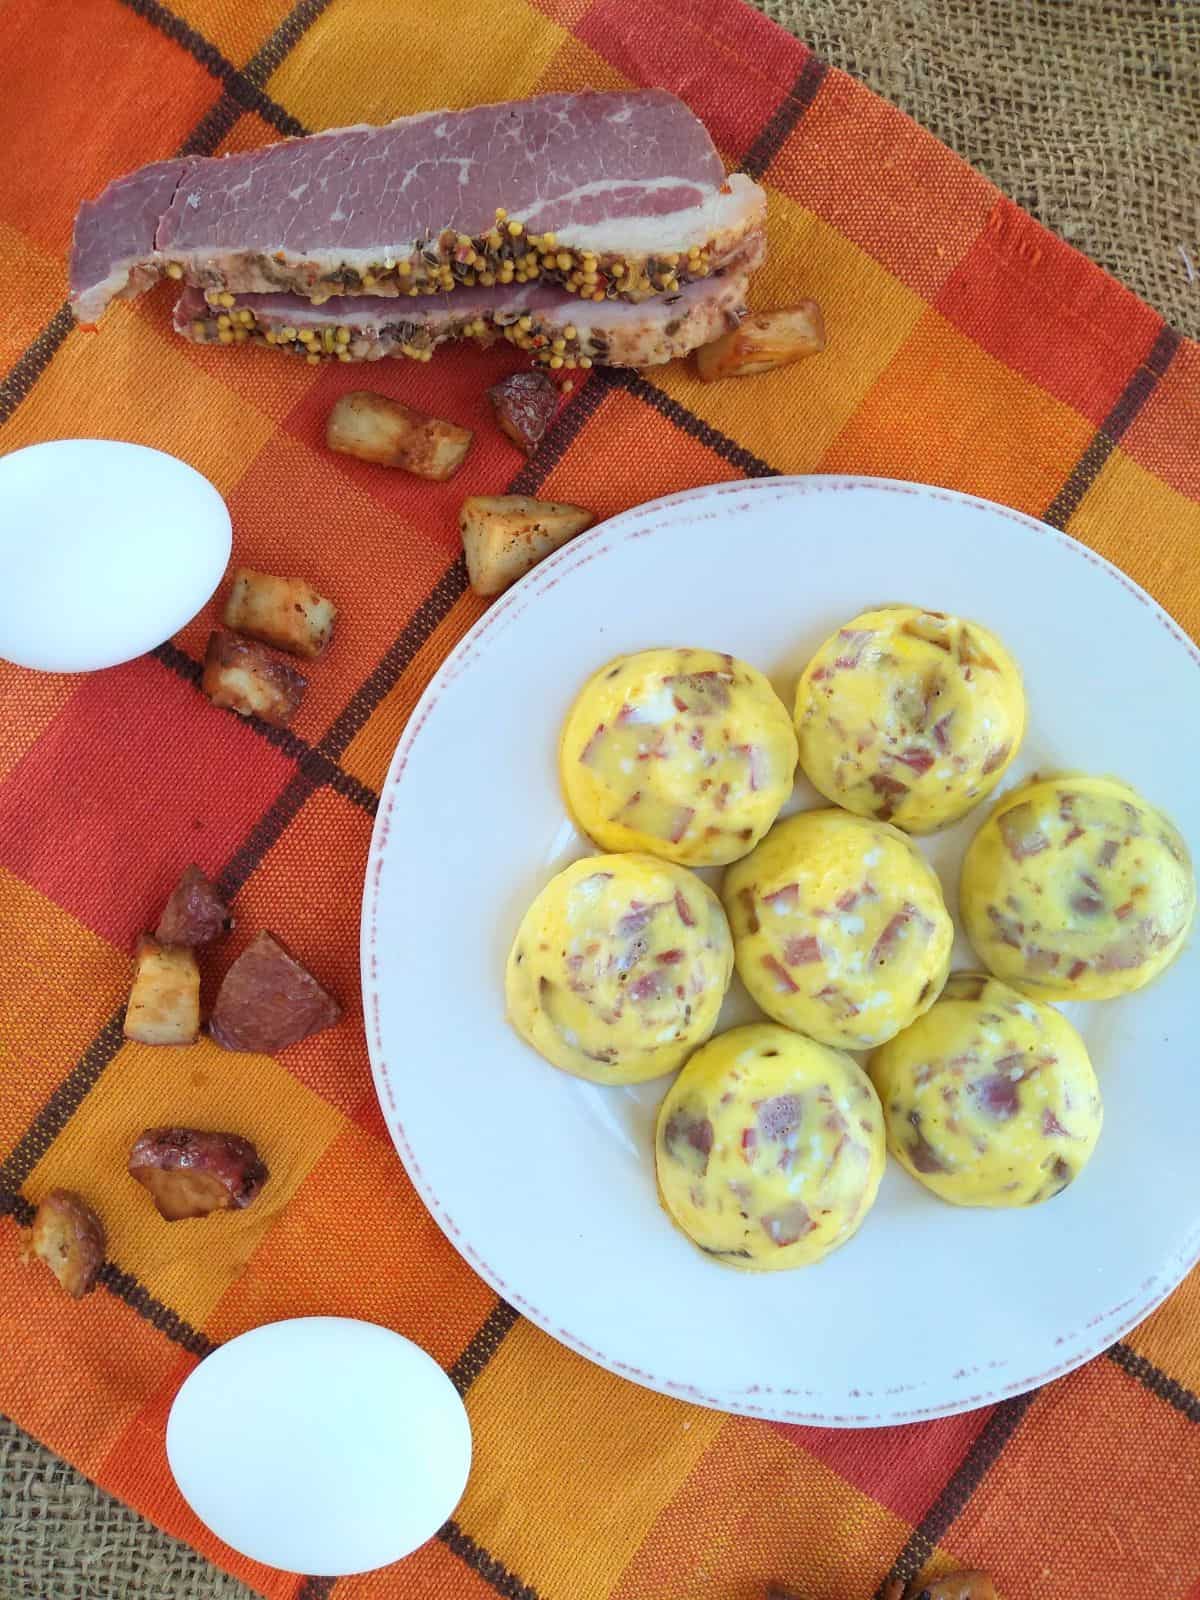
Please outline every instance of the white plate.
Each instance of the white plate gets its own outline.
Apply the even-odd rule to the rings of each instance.
[[[951,492],[883,480],[818,477],[742,482],[683,493],[621,515],[575,540],[494,605],[434,679],[404,733],[385,786],[370,857],[363,914],[363,988],[375,1081],[393,1139],[420,1194],[461,1254],[510,1302],[562,1343],[642,1385],[733,1412],[836,1426],[867,1426],[954,1414],[1033,1387],[1100,1352],[1162,1300],[1200,1253],[1200,1194],[1194,1181],[1200,1098],[1193,1034],[1200,970],[1195,939],[1162,980],[1130,999],[1069,1009],[1090,1047],[1106,1098],[1106,1126],[1091,1166],[1059,1199],[1028,1211],[974,1211],[941,1204],[891,1163],[876,1206],[852,1242],[818,1266],[789,1273],[744,1275],[706,1259],[671,1226],[656,1202],[650,1130],[668,1079],[628,1089],[599,1089],[552,1070],[504,1023],[503,962],[523,909],[550,875],[590,847],[568,820],[554,775],[557,729],[584,677],[617,652],[685,643],[731,652],[766,670],[789,705],[801,665],[835,625],[868,606],[904,600],[977,618],[999,634],[1024,666],[1032,716],[1009,786],[1036,770],[1083,769],[1129,778],[1200,846],[1200,655],[1173,622],[1122,574],[1067,537],[1022,515]],[[953,907],[961,854],[980,814],[928,844]],[[724,1021],[751,1016],[745,995],[731,999]]]

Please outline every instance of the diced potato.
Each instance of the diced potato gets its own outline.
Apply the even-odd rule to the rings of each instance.
[[[136,951],[137,967],[127,1007],[123,1032],[126,1038],[150,1045],[182,1045],[194,1042],[199,1036],[200,1012],[200,976],[194,953],[189,947],[165,945],[148,935],[142,935]]]
[[[342,1007],[279,941],[264,929],[230,967],[220,987],[208,1026],[213,1042],[229,1050],[272,1054],[338,1022]]]
[[[185,870],[167,902],[154,935],[161,944],[192,946],[205,945],[233,928],[233,919],[215,887],[196,864],[192,864]]]
[[[538,563],[595,522],[595,513],[574,505],[543,502],[522,495],[472,496],[461,505],[459,521],[471,586],[481,596],[494,596],[504,591]]]
[[[255,1199],[269,1175],[253,1144],[238,1135],[176,1127],[146,1129],[137,1140],[129,1157],[128,1173],[147,1188],[161,1216],[168,1222],[202,1216],[221,1209],[243,1209]]]
[[[364,460],[401,469],[430,480],[446,481],[460,469],[474,435],[454,423],[427,415],[390,398],[368,391],[353,391],[340,397],[329,414],[326,437],[329,448]]]
[[[724,378],[752,376],[770,371],[788,363],[820,353],[826,345],[824,322],[820,307],[815,301],[807,300],[790,309],[750,314],[736,329],[697,351],[697,373],[703,381],[716,381]]]
[[[337,610],[332,602],[318,594],[304,580],[274,576],[245,568],[238,568],[222,615],[226,627],[292,654],[310,659],[318,658],[329,643]]]
[[[306,678],[290,665],[275,658],[262,645],[222,630],[216,630],[209,639],[201,687],[215,705],[233,710],[243,716],[256,715],[266,722],[282,728],[289,725],[302,700],[307,684]]]
[[[558,406],[559,398],[557,387],[543,371],[522,371],[511,374],[488,390],[498,426],[511,441],[528,454],[532,453],[542,438]]]
[[[30,1237],[32,1252],[49,1267],[66,1293],[77,1300],[95,1286],[105,1256],[106,1244],[105,1229],[97,1214],[77,1192],[57,1188],[45,1195],[36,1210]]]

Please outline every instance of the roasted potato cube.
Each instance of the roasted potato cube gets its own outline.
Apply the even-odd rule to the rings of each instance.
[[[186,868],[167,902],[153,937],[161,944],[194,947],[204,945],[229,932],[234,925],[232,916],[214,886],[194,862]]]
[[[226,627],[294,655],[314,659],[324,651],[330,640],[337,611],[332,602],[318,594],[302,579],[278,577],[239,567],[234,574],[233,586],[225,605],[223,619]]]
[[[146,1129],[137,1140],[129,1156],[128,1173],[147,1188],[159,1213],[167,1222],[201,1216],[220,1209],[243,1209],[254,1200],[269,1175],[253,1144],[238,1135],[176,1127]]]
[[[368,461],[399,468],[426,479],[444,481],[452,477],[462,465],[473,436],[470,431],[448,421],[433,417],[371,391],[354,391],[339,397],[328,417],[326,439],[330,449]]]
[[[136,952],[137,967],[127,1006],[123,1032],[127,1039],[151,1045],[183,1045],[195,1042],[199,1035],[200,1013],[200,976],[194,953],[188,947],[167,945],[148,935],[143,935],[139,940]]]
[[[986,1573],[978,1570],[967,1570],[923,1581],[915,1580],[908,1590],[909,1600],[998,1600],[993,1582]]]
[[[703,381],[716,381],[724,378],[754,376],[821,352],[826,344],[823,316],[816,301],[807,300],[790,309],[749,314],[739,327],[697,351],[697,373]]]
[[[230,967],[219,990],[207,1029],[216,1044],[230,1050],[272,1054],[336,1023],[342,1014],[339,1004],[270,932],[263,930]]]
[[[462,503],[459,521],[471,586],[481,596],[494,596],[504,591],[548,555],[595,522],[595,513],[574,505],[544,502],[520,495],[472,496]]]
[[[30,1242],[33,1253],[49,1267],[65,1292],[78,1300],[95,1286],[105,1256],[106,1238],[104,1226],[96,1213],[77,1192],[55,1188],[44,1196],[37,1208],[31,1229]]]
[[[499,428],[513,443],[528,454],[532,454],[544,435],[558,405],[558,390],[548,375],[540,371],[522,371],[510,375],[489,389],[488,393]]]
[[[242,716],[256,715],[266,722],[279,727],[288,727],[300,704],[307,686],[307,679],[290,665],[273,657],[259,644],[222,630],[215,630],[209,639],[201,687],[215,705],[233,710]]]

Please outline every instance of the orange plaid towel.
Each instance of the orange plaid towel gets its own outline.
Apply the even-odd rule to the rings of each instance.
[[[0,1186],[0,1203],[17,1224],[51,1185],[80,1187],[106,1216],[111,1252],[102,1291],[70,1304],[43,1269],[21,1266],[14,1222],[0,1223],[0,1407],[103,1486],[271,1597],[444,1596],[460,1600],[753,1600],[773,1578],[813,1600],[865,1600],[886,1572],[975,1563],[992,1570],[1006,1600],[1181,1600],[1200,1596],[1200,1276],[1104,1358],[1041,1391],[965,1417],[888,1431],[848,1433],[731,1419],[643,1391],[583,1362],[525,1322],[469,1271],[416,1200],[376,1110],[357,999],[357,903],[377,797],[390,754],[421,687],[482,608],[466,590],[454,522],[458,499],[508,483],[611,513],[658,494],[746,474],[841,471],[919,478],[996,499],[1065,527],[1144,583],[1193,633],[1200,631],[1200,353],[1131,294],[1046,232],[915,125],[735,0],[307,0],[288,12],[281,0],[7,0],[2,9],[0,252],[9,288],[0,322],[2,449],[78,434],[129,438],[177,453],[215,481],[232,509],[237,561],[305,576],[341,605],[340,631],[290,734],[215,712],[196,689],[211,612],[146,659],[96,676],[57,679],[0,667]],[[512,361],[507,349],[373,367],[372,384],[480,430],[456,483],[434,486],[328,454],[320,437],[333,396],[361,382],[358,370],[188,345],[170,333],[167,291],[113,308],[99,333],[74,330],[61,301],[75,204],[118,173],[178,150],[229,151],[331,125],[557,89],[636,84],[672,88],[705,120],[727,159],[764,181],[770,197],[771,259],[754,286],[756,304],[821,300],[832,338],[820,360],[750,382],[701,387],[682,363],[644,375],[593,371],[531,463],[523,466],[485,417],[484,387]],[[456,1519],[407,1563],[358,1580],[297,1579],[247,1563],[206,1534],[175,1491],[164,1458],[163,1419],[182,1377],[213,1344],[272,1318],[307,1313],[363,1315],[410,1334],[443,1362],[468,1400],[477,1462]],[[121,1041],[131,942],[193,857],[236,893],[239,926],[224,963],[260,925],[273,926],[347,1002],[347,1022],[272,1059],[229,1056],[206,1043],[170,1056]],[[224,1123],[256,1140],[273,1176],[256,1206],[195,1230],[164,1228],[122,1167],[144,1124]],[[906,1307],[880,1307],[880,1338]]]

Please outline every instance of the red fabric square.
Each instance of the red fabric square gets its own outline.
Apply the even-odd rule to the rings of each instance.
[[[294,770],[293,763],[230,712],[221,711],[151,657],[143,657],[123,667],[95,673],[84,682],[32,750],[0,786],[0,861],[100,935],[125,948],[155,920],[181,869],[194,859],[209,873],[221,868]]]
[[[741,158],[757,138],[781,97],[789,90],[812,53],[801,42],[749,8],[704,0],[684,6],[662,0],[631,6],[624,0],[596,0],[576,30],[576,35],[635,83],[669,90],[684,99],[704,124],[728,161]]]
[[[991,1407],[953,1417],[902,1427],[862,1429],[831,1429],[772,1423],[768,1425],[838,1473],[843,1478],[906,1521],[917,1525],[980,1433],[991,1415]]]
[[[1099,427],[1162,328],[1162,318],[1135,295],[1005,199],[999,199],[977,241],[949,279],[936,303],[938,310],[987,351],[1079,411]]]

